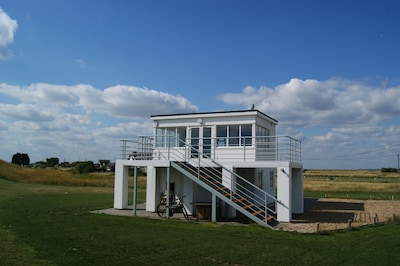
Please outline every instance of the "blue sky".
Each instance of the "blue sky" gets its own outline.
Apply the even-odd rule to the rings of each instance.
[[[5,0],[0,3],[0,123],[1,159],[9,161],[15,152],[27,152],[33,162],[56,156],[66,161],[112,159],[118,157],[118,139],[151,134],[150,115],[187,112],[248,109],[252,105],[279,121],[278,134],[292,136],[302,141],[303,167],[345,169],[397,167],[397,155],[400,151],[400,18],[398,14],[400,2],[387,0],[373,1],[330,0],[324,1],[234,1],[149,1]]]

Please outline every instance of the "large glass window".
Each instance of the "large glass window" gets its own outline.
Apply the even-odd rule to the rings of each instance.
[[[252,146],[252,124],[245,124],[243,125],[218,125],[216,129],[217,129],[216,136],[217,134],[217,146]]]
[[[185,145],[186,137],[186,127],[173,127],[169,128],[157,128],[156,131],[156,147],[182,147]]]

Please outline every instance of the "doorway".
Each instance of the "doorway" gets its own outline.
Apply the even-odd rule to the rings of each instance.
[[[193,127],[191,128],[190,129],[190,137],[191,151],[191,155],[190,153],[191,158],[199,158],[200,155],[203,158],[207,158],[211,157],[212,151],[212,128],[210,127]]]

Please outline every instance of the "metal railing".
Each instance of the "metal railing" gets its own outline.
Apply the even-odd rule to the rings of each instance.
[[[203,156],[218,161],[284,161],[301,162],[301,142],[289,136],[270,136],[238,138],[208,138],[206,145],[204,140],[200,139],[188,139],[182,140],[175,136],[169,135],[158,135],[156,136],[142,136],[134,140],[129,140],[125,139],[121,140],[121,159],[140,160],[148,160],[171,159],[171,151],[174,151],[174,156],[183,160],[194,157]]]

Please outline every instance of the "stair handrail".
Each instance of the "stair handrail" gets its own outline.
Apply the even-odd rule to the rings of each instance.
[[[185,148],[186,162],[190,163],[191,162],[198,167],[197,178],[200,179],[200,173],[205,172],[211,173],[211,169],[215,169],[216,166],[227,171],[231,176],[230,181],[231,179],[230,196],[231,201],[232,199],[232,193],[236,191],[234,189],[235,187],[237,192],[239,187],[240,188],[239,192],[244,194],[249,201],[253,201],[263,207],[266,215],[268,211],[276,215],[276,207],[274,211],[268,207],[268,203],[267,199],[269,198],[275,205],[279,202],[277,198],[247,180],[238,174],[232,171],[221,164],[206,154],[204,154],[200,149],[193,147],[189,142],[183,142],[182,144]],[[252,191],[243,185],[238,182],[234,180],[233,176],[240,180],[255,190],[255,191]],[[195,150],[197,157],[195,158],[190,158],[190,152],[186,152]],[[168,152],[178,152],[178,150],[172,149]],[[214,181],[215,177],[220,178],[220,176],[214,173]],[[259,196],[256,191],[263,195],[263,197]],[[201,172],[199,169],[203,169]],[[222,171],[221,173],[221,179],[222,177]]]

